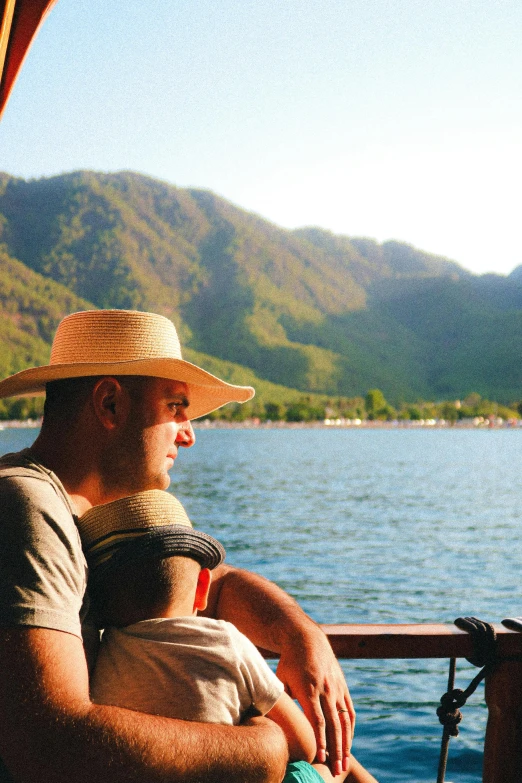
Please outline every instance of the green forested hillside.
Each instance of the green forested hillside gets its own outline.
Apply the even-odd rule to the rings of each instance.
[[[57,325],[65,313],[81,309],[91,309],[92,305],[72,293],[65,287],[30,270],[20,262],[12,258],[0,248],[0,365],[3,376],[16,372],[34,363],[46,364],[49,358],[50,344]]]
[[[516,271],[509,277],[471,275],[455,263],[395,241],[379,244],[372,239],[343,237],[315,228],[287,231],[244,211],[207,191],[182,189],[134,173],[104,174],[80,172],[31,182],[0,174],[0,231],[2,296],[0,374],[47,359],[50,337],[60,316],[85,306],[151,309],[173,319],[187,348],[229,363],[226,372],[244,374],[240,364],[267,382],[305,391],[350,396],[365,394],[369,388],[380,387],[389,400],[462,397],[472,391],[504,402],[519,398],[522,379],[522,276]]]

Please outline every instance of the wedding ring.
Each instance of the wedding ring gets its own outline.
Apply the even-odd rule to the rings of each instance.
[[[346,709],[337,709],[338,713],[347,713],[350,712]]]

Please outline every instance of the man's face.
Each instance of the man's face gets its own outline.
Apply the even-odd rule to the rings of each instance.
[[[173,467],[179,447],[191,447],[195,441],[195,435],[191,424],[187,416],[187,408],[189,404],[187,387],[184,383],[157,378],[146,378],[134,389],[130,387],[131,404],[129,416],[118,437],[115,447],[116,452],[109,457],[112,461],[112,466],[106,463],[105,473],[109,472],[121,491],[128,494],[149,489],[166,489],[170,483],[169,470]]]

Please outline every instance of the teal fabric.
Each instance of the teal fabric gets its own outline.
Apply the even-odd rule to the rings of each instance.
[[[282,783],[322,783],[323,779],[319,774],[309,763],[302,761],[290,763],[287,768],[287,771]]]

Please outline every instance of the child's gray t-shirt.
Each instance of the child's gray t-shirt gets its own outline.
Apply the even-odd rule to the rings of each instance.
[[[162,618],[143,621],[121,629],[112,628],[105,631],[91,682],[91,696],[94,702],[119,706],[163,716],[203,722],[237,725],[249,709],[264,715],[274,706],[284,690],[283,685],[251,642],[231,624],[225,621],[194,616],[177,618]]]

